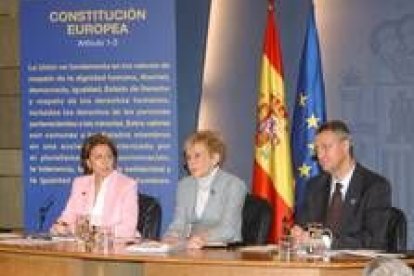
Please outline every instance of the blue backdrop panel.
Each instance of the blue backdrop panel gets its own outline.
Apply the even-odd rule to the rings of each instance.
[[[116,141],[119,151],[119,168],[127,174],[138,179],[140,191],[157,196],[161,201],[163,210],[173,210],[175,187],[178,176],[178,162],[176,84],[176,65],[174,1],[163,1],[162,9],[152,1],[137,0],[123,1],[94,0],[35,1],[23,0],[21,4],[21,65],[23,124],[23,177],[25,193],[25,226],[28,231],[46,230],[60,213],[66,202],[72,178],[82,173],[79,167],[79,150],[83,139],[92,133],[104,132]],[[163,227],[171,220],[171,211],[164,212]]]

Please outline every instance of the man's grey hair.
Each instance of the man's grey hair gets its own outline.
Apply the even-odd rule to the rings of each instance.
[[[413,276],[413,270],[405,263],[401,260],[396,258],[382,257],[378,257],[369,262],[365,268],[363,272],[363,276]]]

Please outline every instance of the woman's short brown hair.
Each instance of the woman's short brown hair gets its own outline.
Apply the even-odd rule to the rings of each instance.
[[[206,146],[208,151],[209,151],[210,155],[217,153],[219,156],[219,165],[223,165],[226,155],[226,147],[219,134],[220,133],[210,130],[200,130],[190,135],[186,140],[184,144],[184,154],[189,147],[195,145],[193,144],[202,143]]]
[[[81,165],[83,169],[83,173],[86,174],[91,174],[94,172],[87,166],[87,161],[93,148],[98,145],[107,145],[111,150],[114,157],[115,166],[116,166],[118,155],[117,149],[114,142],[107,136],[101,133],[97,133],[90,136],[85,139],[82,146],[80,160],[81,158]]]

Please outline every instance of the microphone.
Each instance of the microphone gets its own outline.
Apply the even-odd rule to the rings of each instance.
[[[38,211],[39,212],[38,231],[38,232],[42,232],[46,218],[47,213],[48,213],[53,205],[54,205],[55,201],[53,194],[50,194],[42,204]]]

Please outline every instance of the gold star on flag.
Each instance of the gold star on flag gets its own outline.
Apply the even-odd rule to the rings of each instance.
[[[314,116],[316,115],[312,114],[311,117],[310,117],[306,119],[308,126],[309,129],[313,127],[317,129],[318,123],[320,119]]]
[[[308,178],[310,175],[311,167],[309,166],[305,163],[303,163],[299,168],[298,166],[299,175],[304,178]]]
[[[302,93],[299,95],[298,103],[299,101],[299,105],[304,107],[306,104],[306,100],[307,102],[308,97]]]

